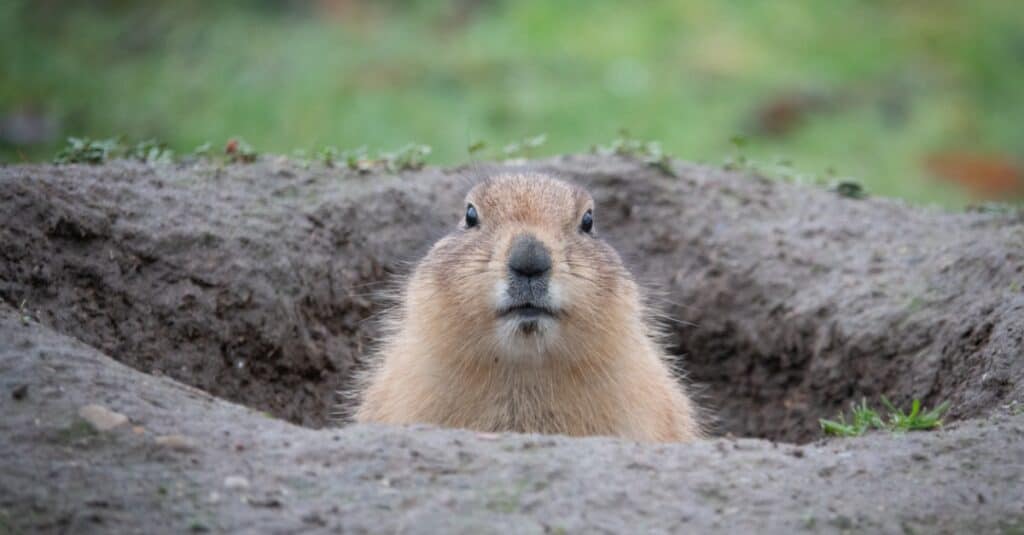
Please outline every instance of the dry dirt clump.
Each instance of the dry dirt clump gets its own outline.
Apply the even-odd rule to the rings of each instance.
[[[465,433],[423,428],[404,430],[354,426],[321,430],[299,429],[269,416],[311,428],[331,427],[335,406],[378,333],[374,319],[387,303],[383,296],[427,247],[456,223],[468,182],[486,170],[428,168],[391,174],[359,173],[261,160],[248,165],[110,163],[102,165],[0,167],[0,378],[5,415],[0,441],[5,475],[0,475],[0,533],[7,527],[105,530],[155,525],[200,530],[255,527],[388,527],[411,530],[533,527],[536,531],[643,525],[652,529],[723,528],[762,514],[771,526],[878,529],[1020,528],[1024,338],[1024,218],[1012,213],[949,213],[880,200],[846,198],[831,192],[676,162],[667,171],[622,155],[561,157],[525,165],[586,185],[595,196],[597,226],[651,292],[651,302],[666,318],[667,342],[715,420],[715,434],[803,443],[819,438],[818,417],[832,417],[854,400],[884,395],[898,404],[950,402],[952,430],[901,437],[881,435],[800,447],[731,439],[690,446],[646,447],[609,440],[510,436],[492,440]],[[588,497],[600,511],[554,522],[555,491]],[[103,430],[78,415],[122,414],[129,421]],[[850,504],[832,508],[814,505],[818,493]],[[425,504],[460,513],[452,525]],[[486,486],[476,498],[451,485]],[[867,483],[864,478],[897,472],[891,481]],[[103,488],[98,506],[86,494]]]

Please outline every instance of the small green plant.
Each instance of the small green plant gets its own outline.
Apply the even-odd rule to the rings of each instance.
[[[648,165],[658,169],[669,176],[676,176],[671,164],[671,158],[663,152],[660,144],[656,141],[643,140],[632,137],[626,129],[621,129],[618,137],[609,146],[598,146],[593,148],[592,152],[605,155],[616,155],[639,160]]]
[[[867,197],[867,193],[863,186],[858,182],[851,180],[842,180],[834,183],[829,189],[844,198],[857,199],[862,199]]]
[[[1013,215],[1024,216],[1024,204],[1019,200],[1015,203],[1011,201],[1007,202],[989,201],[971,204],[966,206],[965,210],[969,212],[988,214],[1009,215]]]
[[[347,150],[341,153],[340,158],[350,170],[364,172],[368,171],[372,168],[374,161],[368,156],[368,150],[366,146],[362,146],[354,149]]]
[[[67,146],[58,153],[54,160],[57,164],[80,163],[101,164],[113,159],[122,158],[137,160],[146,164],[167,163],[174,161],[174,154],[165,143],[152,139],[142,141],[127,147],[121,140],[114,138],[96,140],[89,138],[69,137]]]
[[[33,318],[31,313],[27,306],[27,299],[23,299],[19,307],[19,312],[21,315],[21,320],[24,326],[30,324]]]
[[[862,435],[870,429],[884,430],[896,433],[911,431],[936,429],[942,425],[941,415],[949,408],[949,402],[944,402],[930,411],[922,410],[921,403],[918,399],[913,400],[910,412],[906,413],[894,406],[888,399],[883,396],[881,401],[889,411],[888,419],[883,419],[879,413],[867,405],[866,399],[862,399],[859,405],[855,403],[851,405],[851,416],[849,422],[844,414],[840,413],[836,420],[820,419],[819,424],[826,435],[845,437],[853,437]]]
[[[309,169],[312,163],[312,161],[307,151],[303,149],[294,149],[289,158],[291,160],[303,169]]]
[[[85,137],[69,137],[67,146],[60,151],[54,159],[54,163],[61,164],[83,163],[96,164],[104,163],[109,159],[116,157],[120,150],[120,144],[119,140],[112,138],[97,140]]]
[[[195,158],[207,158],[211,156],[212,150],[212,145],[210,142],[206,142],[194,148],[190,155]]]
[[[379,158],[390,172],[395,172],[407,170],[417,170],[422,168],[425,164],[425,159],[432,151],[431,146],[412,143],[402,147],[394,152],[385,153],[381,153]]]
[[[751,173],[776,180],[799,183],[817,183],[821,181],[812,174],[801,172],[796,169],[792,160],[785,157],[779,157],[772,159],[755,159],[748,156],[745,151],[750,143],[750,139],[743,135],[735,135],[728,139],[732,149],[731,154],[727,156],[723,164],[723,169],[730,171],[737,171]]]
[[[526,158],[534,155],[535,151],[547,143],[547,134],[541,134],[539,135],[525,138],[519,141],[508,144],[503,148],[503,154],[506,159],[521,158]]]
[[[487,143],[482,140],[478,140],[473,142],[467,147],[467,151],[470,156],[474,156],[482,151],[487,148]]]
[[[873,427],[881,430],[885,426],[879,414],[867,406],[866,399],[862,399],[860,405],[855,403],[851,405],[851,420],[847,422],[845,415],[840,413],[836,420],[823,419],[819,421],[823,431],[829,435],[847,437],[860,436]]]
[[[743,150],[748,143],[748,139],[742,135],[734,135],[728,140],[732,148],[732,153],[726,160],[723,166],[724,169],[732,171],[746,169],[748,166],[748,160]]]
[[[921,430],[930,430],[939,427],[942,423],[941,416],[949,408],[949,402],[945,401],[930,411],[923,410],[919,399],[914,399],[909,413],[905,413],[900,409],[896,408],[886,397],[882,396],[881,399],[883,403],[890,412],[888,425],[890,430],[896,432],[903,432]]]
[[[326,146],[317,150],[314,155],[314,159],[321,161],[327,168],[333,168],[336,164],[341,154],[337,147],[331,146]]]
[[[166,144],[153,139],[149,139],[140,142],[131,147],[126,150],[124,156],[128,158],[135,159],[141,162],[150,164],[161,163],[169,163],[173,161],[174,157],[174,153],[168,148]]]
[[[259,155],[257,151],[251,145],[241,138],[235,138],[229,140],[225,147],[225,153],[230,161],[234,163],[250,163],[256,161]]]

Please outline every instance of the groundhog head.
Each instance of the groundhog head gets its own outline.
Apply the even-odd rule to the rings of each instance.
[[[490,362],[531,363],[585,359],[613,337],[629,336],[643,329],[634,323],[640,315],[636,287],[616,252],[598,236],[599,217],[590,194],[579,187],[541,174],[498,175],[475,185],[466,196],[463,215],[451,233],[436,243],[414,272],[408,288],[406,320],[425,330],[418,338],[426,341],[444,339],[448,347],[432,351]]]

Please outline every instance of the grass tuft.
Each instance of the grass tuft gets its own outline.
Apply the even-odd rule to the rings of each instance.
[[[410,143],[393,152],[385,153],[380,153],[380,159],[384,164],[388,171],[393,172],[408,170],[416,170],[420,169],[425,165],[427,156],[431,154],[432,150],[431,146],[420,144]]]
[[[100,164],[114,158],[120,149],[120,142],[116,139],[112,138],[97,140],[86,137],[68,137],[66,146],[54,157],[54,164],[72,164],[77,163]]]
[[[638,160],[661,171],[670,176],[676,176],[671,164],[671,158],[663,151],[660,143],[656,141],[644,140],[632,137],[626,129],[620,129],[619,136],[609,146],[596,146],[592,148],[592,152],[604,155],[615,155]]]
[[[535,155],[537,150],[542,147],[547,143],[547,134],[541,134],[539,135],[525,138],[519,141],[508,144],[503,148],[504,157],[508,159],[521,158],[528,158]]]
[[[863,199],[867,197],[867,193],[864,187],[859,182],[851,180],[844,180],[835,182],[829,189],[842,197],[853,199]]]
[[[161,163],[170,163],[174,161],[174,152],[168,148],[167,144],[153,139],[149,139],[140,142],[126,149],[123,155],[127,158],[134,159],[144,163],[152,164]]]
[[[243,139],[239,138],[234,138],[229,140],[225,147],[224,153],[232,163],[250,163],[254,162],[258,159],[259,155],[255,148]]]
[[[932,430],[942,425],[941,415],[949,409],[949,402],[945,401],[930,411],[922,410],[921,402],[917,399],[913,400],[910,413],[905,413],[900,409],[896,408],[886,397],[882,396],[881,399],[883,403],[890,412],[889,423],[889,430],[896,432],[903,432],[921,430]]]
[[[836,420],[820,419],[819,423],[824,433],[831,436],[850,437],[860,436],[872,429],[901,433],[911,431],[932,430],[942,426],[941,416],[949,409],[949,401],[944,402],[931,410],[923,410],[920,400],[914,399],[909,413],[895,407],[884,395],[881,399],[883,404],[889,412],[888,418],[883,419],[880,413],[868,406],[866,399],[862,399],[859,405],[855,403],[851,405],[851,414],[848,422],[845,415],[840,413]]]

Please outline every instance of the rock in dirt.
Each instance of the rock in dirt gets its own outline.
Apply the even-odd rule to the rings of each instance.
[[[197,444],[191,439],[179,434],[174,434],[157,437],[154,441],[157,445],[173,450],[184,452],[189,452],[197,450]]]
[[[236,475],[230,475],[225,478],[223,482],[223,486],[227,489],[232,490],[241,490],[249,488],[249,481],[244,477]]]
[[[78,414],[96,430],[102,432],[109,431],[127,423],[128,419],[125,415],[112,411],[103,406],[94,404],[90,404],[80,408]]]

